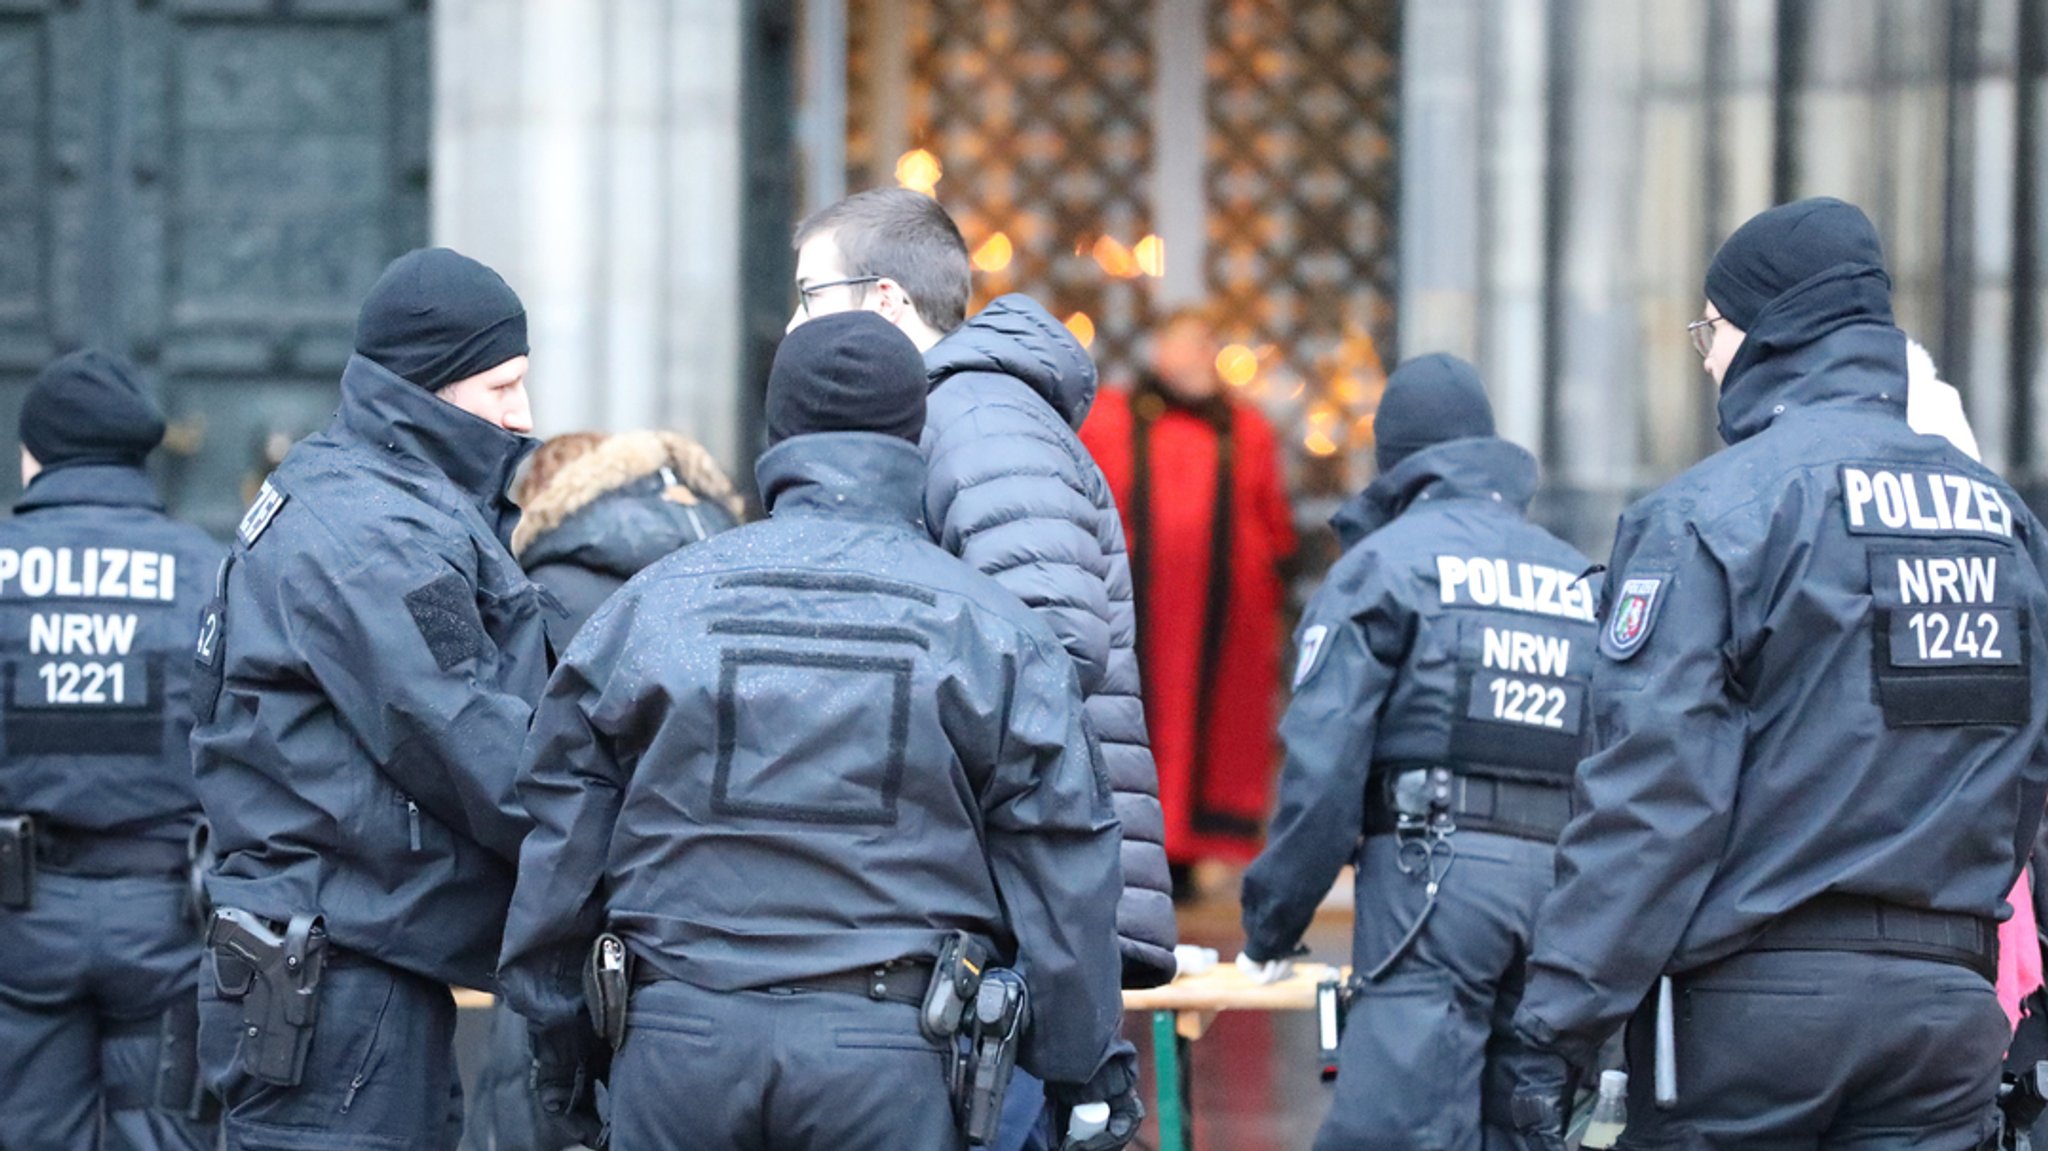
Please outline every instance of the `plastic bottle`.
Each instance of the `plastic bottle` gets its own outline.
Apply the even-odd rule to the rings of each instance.
[[[1628,1076],[1626,1072],[1619,1070],[1602,1071],[1593,1113],[1581,1143],[1582,1148],[1613,1148],[1626,1127],[1626,1103]]]
[[[1067,1135],[1069,1140],[1077,1143],[1089,1139],[1106,1130],[1111,1113],[1110,1105],[1105,1101],[1077,1104],[1071,1111]]]

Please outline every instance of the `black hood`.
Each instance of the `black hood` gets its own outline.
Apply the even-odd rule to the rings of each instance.
[[[1885,408],[1904,419],[1907,393],[1906,337],[1892,322],[1889,278],[1879,269],[1848,264],[1820,274],[1785,292],[1763,308],[1725,372],[1718,406],[1720,435],[1726,444],[1734,445],[1766,429],[1776,417],[1791,409],[1822,404],[1857,404]]]
[[[53,471],[45,469],[32,480],[14,505],[15,513],[24,513],[43,508],[84,505],[143,508],[154,511],[165,510],[161,498],[148,474],[140,467],[111,464],[80,464]]]
[[[508,541],[519,511],[506,496],[515,471],[538,441],[505,430],[415,386],[384,367],[359,354],[350,357],[341,380],[342,404],[336,420],[348,433],[383,450],[438,470],[477,505],[503,541]]]
[[[680,548],[736,525],[726,507],[709,499],[686,505],[664,497],[669,483],[661,474],[649,474],[603,494],[572,513],[556,527],[536,535],[519,554],[520,561],[529,572],[550,564],[565,563],[627,579]]]
[[[1036,301],[1019,293],[1001,296],[930,349],[925,356],[929,385],[935,390],[956,374],[987,372],[1015,377],[1043,397],[1074,430],[1080,428],[1093,404],[1098,380],[1095,365],[1075,337]]]
[[[755,463],[756,484],[772,517],[793,514],[862,519],[903,524],[923,533],[923,503],[926,474],[924,459],[917,446],[890,434],[863,432],[831,432],[792,437],[766,450]]]
[[[1536,491],[1538,471],[1534,457],[1522,447],[1497,437],[1474,437],[1447,441],[1415,451],[1394,468],[1382,474],[1332,516],[1330,524],[1347,550],[1403,513],[1417,500],[1490,499],[1523,514]]]

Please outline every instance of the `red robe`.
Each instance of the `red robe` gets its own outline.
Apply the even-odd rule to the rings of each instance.
[[[1297,546],[1274,431],[1257,409],[1222,398],[1196,407],[1174,404],[1142,382],[1134,393],[1103,390],[1080,434],[1113,490],[1126,529],[1140,620],[1138,639],[1147,721],[1158,770],[1168,857],[1177,864],[1208,857],[1248,862],[1258,851],[1275,759],[1275,704],[1281,641],[1283,588],[1278,566]],[[1230,492],[1221,555],[1215,554],[1220,441],[1226,428],[1231,448],[1228,461]],[[1210,597],[1212,568],[1226,572],[1220,597]],[[1138,483],[1137,459],[1148,460],[1148,483]],[[1220,625],[1212,637],[1206,622],[1213,616]]]

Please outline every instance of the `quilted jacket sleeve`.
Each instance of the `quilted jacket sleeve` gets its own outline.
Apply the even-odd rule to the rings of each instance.
[[[934,407],[972,390],[978,394],[943,419],[929,421],[925,447],[929,468],[926,507],[928,526],[941,546],[999,583],[1044,617],[1075,662],[1085,695],[1101,689],[1111,650],[1105,557],[1092,524],[1098,514],[1088,495],[1087,474],[1094,466],[1049,408],[1020,384],[990,376],[956,381],[932,395]]]

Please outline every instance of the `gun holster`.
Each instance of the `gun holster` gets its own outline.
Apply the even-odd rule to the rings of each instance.
[[[632,955],[617,935],[607,932],[597,937],[583,972],[583,986],[586,1005],[594,1029],[613,1052],[618,1051],[625,1039],[626,1019],[632,983]]]
[[[36,849],[33,817],[25,814],[0,815],[0,907],[26,909],[32,905],[35,883]]]
[[[1009,969],[993,969],[983,975],[975,998],[971,1032],[971,1052],[964,1111],[966,1140],[970,1146],[986,1146],[994,1143],[1022,1034],[1028,1020],[1028,993],[1021,977]]]
[[[2018,1073],[2008,1071],[2003,1074],[1997,1098],[1998,1120],[1997,1146],[2008,1151],[2024,1151],[2031,1147],[2030,1130],[2048,1107],[2048,1061],[2040,1061]]]
[[[946,937],[939,949],[920,1013],[920,1029],[925,1038],[944,1045],[958,1034],[978,993],[987,959],[975,938],[964,931],[955,931]]]
[[[324,970],[328,941],[320,916],[304,914],[294,916],[280,935],[265,921],[237,908],[216,908],[209,923],[206,941],[214,956],[217,991],[223,999],[242,1002],[245,1031],[236,1056],[243,1070],[257,1079],[280,1086],[298,1085],[316,1022],[320,980]]]

